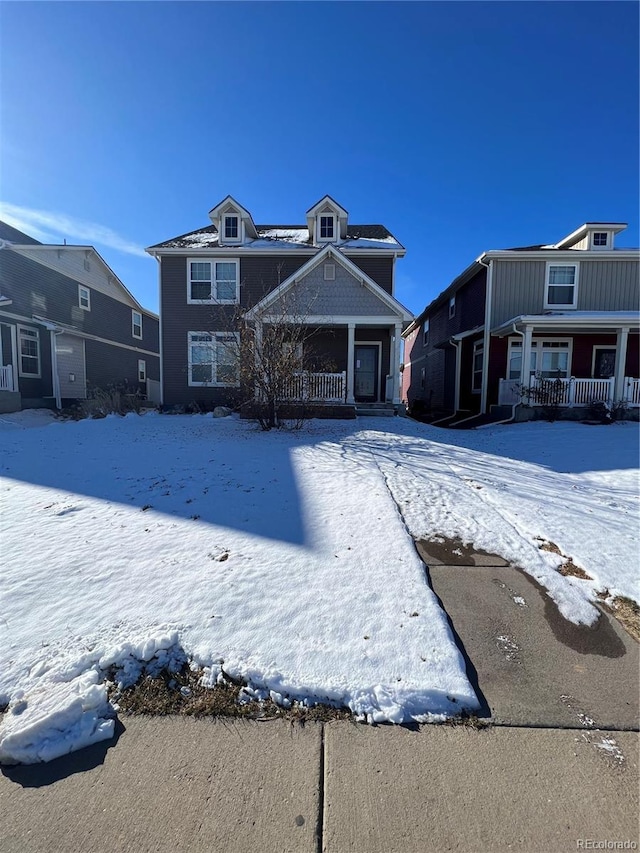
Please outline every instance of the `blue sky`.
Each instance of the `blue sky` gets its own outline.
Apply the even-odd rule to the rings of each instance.
[[[408,249],[398,266],[396,296],[412,310],[418,312],[484,249],[557,241],[588,219],[629,222],[616,245],[639,246],[638,91],[638,4],[631,2],[261,3],[4,2],[0,11],[1,93],[0,215],[42,240],[93,244],[144,306],[157,309],[157,262],[140,252],[143,247],[208,224],[208,210],[229,193],[250,210],[257,223],[303,224],[305,210],[327,192],[347,208],[352,223],[384,223]]]

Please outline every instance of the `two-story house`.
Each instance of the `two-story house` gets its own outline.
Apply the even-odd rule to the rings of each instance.
[[[622,400],[637,413],[640,404],[639,369],[639,310],[640,250],[614,247],[616,236],[627,227],[622,223],[588,222],[557,243],[485,252],[434,299],[404,332],[403,399],[414,414],[443,423],[473,422],[473,416],[505,415],[505,406],[517,420],[533,416],[540,399],[534,392],[544,378],[560,379],[564,385],[560,406],[580,411],[597,399],[611,403]]]
[[[314,328],[313,347],[318,356],[316,373],[305,375],[306,387],[313,387],[312,402],[317,406],[329,405],[343,413],[363,403],[397,406],[400,400],[399,375],[402,330],[414,316],[394,298],[395,262],[406,250],[383,225],[351,225],[347,210],[327,195],[307,210],[304,225],[255,225],[251,213],[229,195],[209,212],[210,225],[147,248],[159,263],[160,291],[162,403],[169,408],[197,402],[206,405],[237,405],[255,397],[255,389],[241,380],[242,347],[229,347],[230,337],[245,334],[249,326],[258,337],[267,325],[282,322]],[[299,383],[291,382],[287,393],[294,402]],[[240,314],[243,321],[241,333],[237,321]]]
[[[86,397],[91,387],[102,388],[120,386],[145,393],[150,401],[159,403],[159,319],[141,306],[93,247],[43,244],[5,223],[0,223],[0,411],[7,412],[33,407],[61,407]]]

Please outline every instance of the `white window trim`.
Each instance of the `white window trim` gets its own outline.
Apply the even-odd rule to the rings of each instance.
[[[235,383],[219,382],[215,381],[207,382],[203,382],[193,381],[191,377],[192,367],[191,354],[192,336],[209,336],[215,340],[211,342],[212,345],[217,338],[234,338],[239,350],[239,333],[227,332],[195,331],[189,331],[187,335],[187,345],[188,387],[197,387],[226,388],[240,387],[239,377]],[[213,361],[211,362],[214,367],[214,373],[216,366],[217,350],[215,346],[213,348]],[[195,344],[202,343],[196,341]]]
[[[449,303],[448,318],[452,320],[455,316],[456,310],[456,295],[455,294],[449,299]]]
[[[474,394],[481,394],[482,390],[482,385],[484,373],[483,366],[484,368],[484,361],[483,359],[479,372],[475,368],[475,360],[477,355],[479,354],[483,355],[484,351],[484,340],[482,339],[474,341],[472,354],[471,377],[471,392]],[[480,374],[480,385],[476,389],[474,386],[474,380],[478,372]]]
[[[146,382],[147,377],[146,366],[146,360],[140,359],[138,361],[138,382]]]
[[[578,302],[579,266],[579,262],[574,262],[546,261],[545,278],[544,303],[544,308],[553,310],[570,309],[576,309]],[[570,304],[549,303],[549,290],[550,286],[564,286],[562,285],[550,285],[549,279],[551,267],[559,267],[575,267],[575,274],[573,288],[573,302]]]
[[[187,304],[205,304],[210,305],[235,304],[239,304],[239,282],[240,262],[239,258],[215,257],[192,257],[187,259]],[[215,299],[215,263],[234,263],[236,268],[236,287],[235,298],[230,300]],[[191,263],[207,263],[211,264],[211,297],[208,299],[191,299]]]
[[[131,320],[132,324],[132,337],[139,340],[143,340],[143,316],[141,312],[132,309],[132,316]],[[136,334],[136,325],[140,326],[140,335]],[[137,315],[140,319],[140,323],[136,324],[135,319]]]
[[[564,343],[568,344],[567,350],[568,354],[567,365],[567,376],[571,377],[572,371],[573,337],[532,337],[532,351],[535,351],[538,355],[536,359],[536,368],[534,372],[529,369],[529,376],[534,375],[540,370],[541,362],[541,354],[543,350],[543,343]],[[523,348],[522,337],[509,337],[508,342],[508,350],[505,374],[509,373],[509,366],[511,362],[511,355],[513,348],[523,353]],[[515,379],[510,381],[516,381]]]
[[[612,232],[608,231],[603,231],[595,230],[590,233],[589,242],[589,246],[592,250],[597,251],[610,250],[612,247]],[[606,245],[595,245],[595,234],[606,234]]]
[[[91,310],[91,292],[89,287],[78,284],[78,302],[79,306],[82,310],[89,311]],[[86,306],[82,304],[82,291],[86,291],[87,304]]]
[[[17,325],[18,372],[20,377],[38,379],[42,378],[41,357],[41,343],[39,330],[29,326]],[[27,336],[29,340],[36,340],[37,344],[37,349],[38,373],[30,373],[23,371],[22,366],[21,333],[23,331],[37,334],[35,338],[31,335]]]
[[[615,343],[607,345],[601,344],[593,345],[592,359],[591,374],[591,378],[595,378],[595,370],[597,355],[597,350],[613,350],[616,354],[616,358],[615,362],[617,366],[618,358],[618,351]],[[615,376],[615,369],[614,374]]]
[[[429,318],[426,318],[423,322],[423,346],[428,346],[429,342],[430,327],[429,324]]]
[[[229,245],[242,244],[244,241],[244,222],[239,213],[234,211],[234,212],[223,213],[221,217],[219,237],[219,242],[222,244]],[[226,237],[226,219],[229,217],[234,217],[238,220],[237,237]]]
[[[338,217],[333,213],[325,213],[327,212],[317,214],[316,227],[316,243],[330,243],[337,242]],[[333,236],[329,238],[327,237],[321,237],[321,220],[324,218],[331,218],[333,225]]]

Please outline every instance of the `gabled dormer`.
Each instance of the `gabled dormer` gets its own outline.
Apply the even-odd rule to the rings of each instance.
[[[570,249],[586,251],[610,251],[614,249],[614,236],[627,228],[627,223],[595,222],[587,222],[563,239],[549,248]]]
[[[209,216],[218,232],[218,241],[220,246],[235,246],[242,245],[248,241],[257,239],[258,235],[250,213],[229,195],[224,199],[209,212]]]
[[[306,214],[310,241],[316,245],[324,245],[330,243],[338,243],[345,240],[347,235],[348,212],[327,194],[308,210]]]

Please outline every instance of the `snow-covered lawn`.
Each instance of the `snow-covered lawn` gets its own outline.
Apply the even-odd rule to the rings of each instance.
[[[0,762],[45,760],[111,735],[114,721],[106,697],[106,677],[130,684],[142,673],[187,660],[205,668],[211,684],[222,670],[247,681],[251,690],[286,704],[292,700],[345,704],[364,719],[398,722],[435,719],[478,706],[444,616],[428,586],[411,537],[456,536],[516,562],[545,584],[567,618],[589,623],[598,616],[590,602],[599,589],[640,599],[636,577],[638,529],[638,425],[535,424],[453,433],[399,419],[312,423],[301,432],[264,434],[235,418],[148,415],[54,424],[45,412],[0,417],[1,531],[0,702],[11,702],[0,727]],[[539,549],[540,540],[553,541],[594,579],[586,582],[557,573],[563,557]]]

